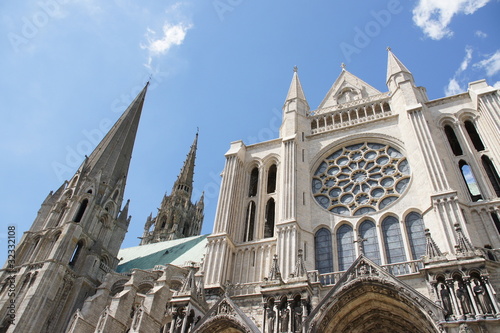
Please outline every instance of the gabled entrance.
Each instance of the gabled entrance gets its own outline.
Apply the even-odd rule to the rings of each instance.
[[[444,320],[443,310],[417,291],[388,273],[379,266],[363,256],[360,256],[334,287],[324,298],[311,314],[304,324],[307,332],[329,332],[368,333],[411,332],[434,333],[439,332],[438,323]]]

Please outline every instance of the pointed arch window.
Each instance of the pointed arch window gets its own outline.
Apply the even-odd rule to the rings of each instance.
[[[409,243],[413,260],[417,260],[421,258],[425,254],[426,246],[425,228],[422,216],[417,213],[413,212],[408,214],[405,220],[406,227],[406,231],[408,236]]]
[[[271,165],[268,171],[267,184],[267,192],[268,194],[273,193],[276,191],[276,184],[277,172],[277,168],[276,164],[272,164],[274,165]]]
[[[377,264],[381,265],[378,239],[375,224],[371,221],[366,221],[361,224],[360,229],[360,235],[363,243],[363,251],[366,257],[372,260]]]
[[[332,243],[331,232],[325,228],[321,228],[316,232],[315,237],[315,254],[316,270],[321,274],[333,272],[333,264]]]
[[[460,160],[459,163],[459,167],[463,177],[464,181],[467,185],[468,191],[473,202],[478,202],[476,201],[482,200],[482,197],[476,180],[470,167],[464,160]]]
[[[491,212],[491,217],[496,228],[498,233],[500,234],[500,219],[497,213],[495,212]]]
[[[258,185],[259,171],[257,167],[256,167],[252,169],[250,177],[249,192],[249,197],[251,197],[256,196],[257,192]]]
[[[245,223],[245,228],[243,241],[252,241],[254,236],[255,217],[255,213],[256,209],[254,201],[250,201],[248,206],[247,209]]]
[[[70,267],[74,267],[75,266],[80,254],[83,247],[83,242],[81,239],[77,244],[72,254],[69,264]]]
[[[273,198],[269,199],[266,206],[265,219],[264,234],[264,238],[274,237],[275,216],[275,202]]]
[[[63,203],[61,206],[59,215],[56,222],[55,227],[59,226],[59,225],[61,222],[62,221],[67,209],[67,203]]]
[[[337,231],[337,246],[339,269],[341,271],[345,271],[351,266],[355,259],[354,239],[353,232],[353,228],[347,224],[343,224]]]
[[[88,204],[88,199],[84,199],[81,203],[76,215],[75,214],[74,222],[80,222],[84,214]]]
[[[161,219],[161,224],[160,229],[165,229],[167,221],[167,219],[164,215]]]
[[[400,225],[398,220],[394,216],[389,216],[384,219],[382,223],[382,227],[387,263],[391,264],[392,263],[402,262],[406,261],[406,256],[403,242],[402,238]]]
[[[483,155],[481,158],[483,166],[497,197],[500,197],[500,178],[492,162],[487,155]]]
[[[445,133],[451,148],[455,156],[459,156],[463,154],[463,152],[457,137],[453,129],[450,125],[445,125],[444,128]]]
[[[36,261],[36,259],[38,255],[39,250],[38,248],[41,241],[41,237],[37,236],[35,240],[34,241],[33,245],[31,248],[29,253],[28,254],[27,259],[32,262]]]
[[[474,146],[477,151],[481,151],[485,149],[484,144],[483,144],[479,134],[474,124],[470,121],[465,121],[464,124],[467,132]]]

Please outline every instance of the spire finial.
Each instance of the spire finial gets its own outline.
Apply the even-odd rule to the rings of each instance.
[[[391,47],[389,46],[387,46],[386,50],[389,51],[391,51]]]
[[[298,67],[295,65],[293,68],[294,73],[298,71]]]
[[[342,62],[341,65],[342,70],[344,71],[346,68],[346,64]]]

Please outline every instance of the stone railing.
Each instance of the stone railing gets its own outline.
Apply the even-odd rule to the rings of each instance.
[[[347,127],[374,120],[388,117],[394,115],[389,104],[389,98],[386,94],[381,95],[373,96],[368,102],[365,100],[356,101],[356,105],[350,106],[350,103],[336,106],[321,110],[321,112],[313,113],[309,116],[311,123],[311,134],[319,133],[339,128]]]
[[[416,260],[414,261],[410,261],[385,265],[381,266],[384,270],[395,276],[400,276],[414,274],[418,273],[423,267],[423,262],[420,260]],[[316,271],[309,271],[308,275],[311,282],[319,282],[323,285],[333,285],[344,275],[345,271],[320,274]],[[317,278],[315,280],[311,279],[315,277]]]
[[[258,283],[252,282],[254,283],[244,283],[231,285],[226,287],[227,288],[227,292],[229,296],[236,296],[245,295],[258,294],[260,291],[260,286],[263,282],[256,282]]]
[[[350,101],[350,102],[340,104],[332,106],[325,108],[314,110],[309,112],[308,116],[314,116],[329,113],[338,110],[352,108],[359,105],[368,104],[377,101],[385,99],[389,97],[389,93],[382,93],[376,95],[370,96],[362,99]]]

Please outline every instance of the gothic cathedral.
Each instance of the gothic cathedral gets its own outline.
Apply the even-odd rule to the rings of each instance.
[[[500,92],[482,80],[470,83],[468,92],[429,101],[425,88],[416,85],[412,72],[388,49],[387,91],[382,93],[344,68],[317,109],[311,111],[295,68],[283,109],[282,122],[277,139],[250,145],[233,141],[227,151],[213,233],[199,236],[203,219],[203,195],[197,203],[191,202],[197,135],[170,195],[165,195],[156,216],[148,217],[139,247],[119,250],[131,218],[127,217],[128,202],[122,207],[123,193],[136,131],[147,87],[141,92],[94,151],[83,163],[73,178],[45,200],[30,230],[25,233],[17,249],[17,267],[0,270],[0,332],[143,332],[147,333],[250,332],[274,333],[283,332],[366,332],[479,333],[500,331],[500,181]],[[9,297],[6,291],[11,275],[18,281],[16,325],[9,325]]]

